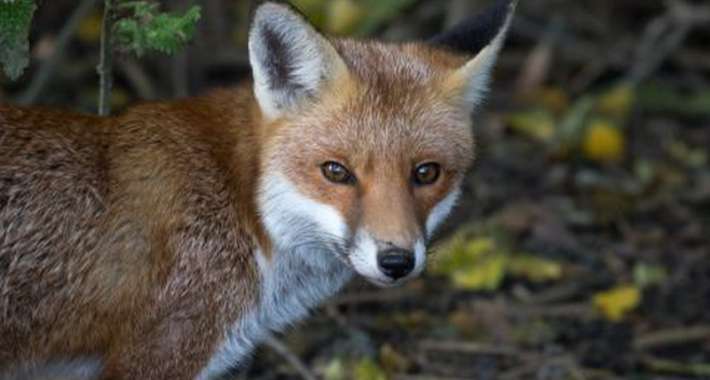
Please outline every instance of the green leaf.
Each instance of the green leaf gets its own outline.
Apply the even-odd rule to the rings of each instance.
[[[667,271],[663,266],[652,265],[640,263],[634,266],[633,273],[634,284],[640,288],[644,288],[655,285],[659,285],[666,281],[668,277]]]
[[[507,119],[511,129],[542,142],[549,142],[555,137],[556,129],[556,122],[554,116],[548,110],[541,108],[536,108],[530,110],[518,112],[510,115]]]
[[[530,254],[518,254],[512,255],[508,263],[508,271],[513,276],[525,278],[532,282],[539,283],[560,279],[563,274],[563,270],[562,265],[558,262],[534,256]]]
[[[365,358],[355,365],[354,372],[354,380],[387,380],[387,376],[383,369],[376,363],[371,359]]]
[[[121,5],[121,9],[128,9],[134,14],[118,21],[115,25],[118,43],[121,47],[140,56],[149,51],[155,51],[170,55],[179,51],[192,39],[197,23],[201,17],[201,9],[198,5],[192,7],[182,15],[159,12],[158,4],[142,1],[131,1]]]
[[[20,0],[8,1],[0,2],[0,62],[6,75],[12,79],[17,79],[22,73],[29,63],[29,43],[28,38],[30,25],[36,6],[33,0]]]
[[[494,239],[487,237],[478,237],[468,238],[460,236],[454,238],[441,252],[439,260],[434,263],[432,270],[436,273],[448,276],[456,288],[469,290],[496,290],[504,279],[507,262],[507,252],[500,247]]]

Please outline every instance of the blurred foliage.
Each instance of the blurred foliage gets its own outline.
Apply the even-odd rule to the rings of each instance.
[[[173,54],[182,48],[192,37],[201,15],[201,7],[193,6],[182,15],[160,12],[159,3],[147,1],[120,1],[117,6],[124,15],[114,24],[118,46],[141,56],[147,51],[156,51],[168,54]],[[0,5],[0,61],[7,76],[12,79],[18,78],[29,63],[29,43],[28,39],[32,17],[37,7],[33,0],[4,0]],[[94,41],[100,39],[102,16],[96,12],[80,22],[77,32],[78,38],[83,41]]]
[[[387,380],[389,377],[383,368],[374,359],[367,357],[362,358],[358,360],[346,360],[342,358],[336,357],[327,364],[323,371],[323,376],[324,380]]]
[[[584,95],[572,102],[563,91],[557,88],[542,88],[526,96],[526,103],[530,104],[529,108],[510,114],[507,119],[511,129],[548,145],[551,154],[565,157],[578,152],[582,157],[594,162],[605,163],[618,163],[624,158],[626,142],[624,126],[635,103],[636,93],[634,88],[625,84],[621,84],[597,95]]]
[[[0,62],[6,75],[12,79],[17,79],[22,73],[29,63],[29,43],[28,39],[29,31],[33,15],[36,9],[35,0],[3,0],[0,4]]]
[[[548,281],[560,279],[563,274],[562,264],[556,261],[545,259],[532,254],[515,251],[509,247],[510,238],[497,226],[480,226],[476,225],[464,229],[444,243],[437,249],[438,255],[430,270],[434,273],[448,277],[454,286],[460,289],[490,291],[497,290],[507,276],[525,280],[535,283],[543,283]]]
[[[379,28],[401,14],[403,10],[414,4],[416,0],[294,0],[290,2],[304,13],[310,21],[319,28],[330,34],[362,36],[371,34]]]
[[[357,363],[354,369],[354,380],[387,380],[387,376],[383,369],[373,360],[368,358],[364,358]]]
[[[118,20],[115,25],[118,45],[140,56],[151,50],[171,55],[182,49],[187,42],[192,38],[197,23],[201,16],[201,7],[193,6],[182,15],[160,12],[158,3],[143,1],[127,1],[118,4],[119,11],[128,11],[129,15]]]
[[[667,84],[663,84],[659,82],[650,82],[639,87],[638,95],[638,101],[640,106],[648,110],[658,112],[668,112],[685,117],[706,117],[710,116],[710,89],[707,88],[690,92],[676,88]]]

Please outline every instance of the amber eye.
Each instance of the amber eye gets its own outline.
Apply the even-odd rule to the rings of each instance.
[[[334,183],[341,184],[351,184],[355,182],[355,178],[348,170],[345,166],[336,162],[325,162],[321,167],[322,172],[325,178]]]
[[[414,170],[413,177],[415,184],[420,185],[430,185],[436,182],[439,178],[441,169],[439,164],[435,163],[427,163],[420,165]]]

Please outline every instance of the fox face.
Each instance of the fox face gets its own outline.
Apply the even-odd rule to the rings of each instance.
[[[504,11],[496,32],[479,53],[472,57],[463,56],[446,49],[422,43],[395,44],[337,39],[330,40],[321,35],[299,15],[286,6],[267,3],[257,9],[250,35],[249,48],[254,77],[254,90],[262,116],[261,134],[265,142],[261,156],[258,209],[276,255],[289,255],[295,250],[308,250],[336,258],[370,281],[381,286],[395,285],[419,274],[426,266],[426,244],[456,203],[460,185],[474,157],[474,141],[470,116],[486,90],[492,67],[510,21],[514,3],[506,1],[500,8]]]

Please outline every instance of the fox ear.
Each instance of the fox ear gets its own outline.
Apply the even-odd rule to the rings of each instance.
[[[268,2],[258,7],[255,13],[249,35],[249,51],[250,63],[253,71],[255,96],[264,115],[270,119],[274,119],[289,111],[293,110],[305,101],[317,97],[327,84],[348,71],[344,62],[330,42],[316,31],[303,17],[286,5]]]
[[[480,103],[486,93],[490,80],[491,72],[503,43],[513,17],[514,11],[518,0],[499,0],[492,7],[470,20],[465,21],[452,29],[430,40],[430,43],[463,53],[476,54],[466,64],[451,74],[444,84],[448,90],[454,91],[463,96],[464,101],[471,107]]]

